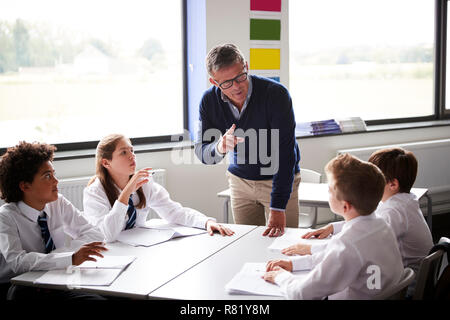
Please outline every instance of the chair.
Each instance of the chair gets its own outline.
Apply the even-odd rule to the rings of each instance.
[[[304,228],[316,228],[317,218],[318,207],[308,207],[300,206],[299,219],[299,227]],[[316,183],[321,183],[321,179],[322,175],[315,171],[309,169],[305,169],[301,168],[300,171],[301,178],[301,182]]]
[[[413,296],[413,300],[426,300],[433,299],[434,295],[435,288],[441,269],[441,264],[443,256],[445,252],[441,248],[425,257],[420,264],[417,276],[415,290]],[[445,242],[446,238],[442,237],[439,243]]]
[[[406,295],[407,290],[409,285],[413,282],[415,274],[412,268],[406,267],[403,272],[401,280],[397,284],[374,297],[374,300],[404,300]]]

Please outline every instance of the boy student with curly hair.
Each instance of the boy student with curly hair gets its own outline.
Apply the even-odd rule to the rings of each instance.
[[[327,297],[331,299],[369,299],[398,283],[403,275],[403,265],[399,249],[394,235],[391,229],[383,219],[376,217],[373,213],[381,199],[386,184],[383,174],[375,165],[360,160],[348,154],[344,154],[332,159],[325,167],[329,188],[329,202],[331,210],[335,213],[343,216],[346,222],[339,234],[332,238],[324,250],[314,254],[294,257],[289,260],[273,260],[268,262],[264,279],[280,286],[285,296],[290,299],[322,299]],[[296,271],[298,270],[312,270],[303,278],[297,278],[287,271]]]
[[[368,161],[376,165],[384,174],[386,182],[382,199],[375,213],[378,216],[385,220],[392,229],[396,237],[403,261],[404,267],[409,267],[417,273],[422,259],[427,256],[433,245],[433,241],[431,233],[420,209],[419,201],[415,195],[410,191],[416,179],[418,168],[418,163],[416,158],[413,153],[398,147],[381,149],[376,151],[370,156]],[[345,222],[340,222],[332,223],[322,228],[304,235],[304,239],[313,237],[324,238],[331,234],[336,234],[340,232]],[[283,250],[285,254],[309,254],[324,248],[320,245],[309,246],[300,243]],[[408,289],[408,296],[413,293],[414,284]]]
[[[14,147],[8,148],[5,154],[0,158],[0,188],[1,198],[7,203],[0,207],[0,277],[1,299],[5,299],[7,290],[10,286],[9,280],[18,275],[29,271],[42,270],[63,269],[72,265],[78,265],[86,261],[96,261],[93,256],[102,257],[101,251],[107,250],[102,243],[103,236],[101,232],[90,224],[74,206],[58,192],[58,183],[52,163],[55,147],[47,144],[21,142]],[[14,298],[40,298],[65,299],[76,298],[97,299],[101,296],[83,294],[57,290],[45,290],[46,295],[39,294],[37,289],[18,286],[11,286],[11,293]],[[66,234],[72,238],[70,248],[65,248]]]

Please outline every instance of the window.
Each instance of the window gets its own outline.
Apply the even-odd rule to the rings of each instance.
[[[326,0],[320,1],[298,0],[289,2],[290,92],[292,96],[297,122],[359,116],[365,120],[412,118],[431,116],[435,114],[433,79],[434,21],[434,1],[426,0],[379,0],[375,1],[363,0]]]
[[[184,96],[183,1],[136,0],[118,1],[98,0],[94,1],[82,0],[55,1],[51,0],[14,0],[0,3],[0,148],[14,145],[20,140],[33,141],[38,140],[56,144],[90,141],[97,141],[104,135],[115,132],[122,133],[131,138],[167,136],[182,133],[184,128]]]
[[[448,22],[449,12],[448,1],[446,0],[441,2],[439,5],[441,5],[442,11],[445,11],[445,20],[446,28],[445,32],[446,36],[444,48],[446,53],[445,56],[445,64],[446,68],[445,74],[447,78],[450,74],[450,69],[449,67],[450,63],[450,59],[447,48],[448,48],[449,41],[450,35],[450,31]],[[442,112],[447,115],[450,115],[450,79],[446,78],[445,85],[445,102],[442,106]]]

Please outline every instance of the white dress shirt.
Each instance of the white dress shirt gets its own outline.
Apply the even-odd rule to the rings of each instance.
[[[64,269],[72,264],[72,255],[85,243],[103,240],[103,236],[99,230],[88,223],[80,211],[73,206],[69,201],[59,194],[58,199],[46,205],[41,212],[21,202],[4,204],[0,209],[0,283],[7,283],[11,278],[28,271],[41,270]],[[47,215],[47,224],[56,249],[49,254],[45,254],[45,247],[40,228],[37,221],[44,210]],[[65,245],[69,238],[73,239],[67,247]]]
[[[139,197],[136,192],[132,194],[132,200],[136,210],[136,227],[144,226],[147,220],[147,216],[151,209],[155,210],[158,215],[169,222],[187,226],[205,229],[207,220],[217,220],[206,216],[194,209],[183,207],[178,203],[171,200],[168,192],[160,185],[151,180],[142,186],[143,192],[146,199],[146,206],[140,209],[135,206],[139,203]],[[104,189],[99,179],[95,179],[93,183],[84,189],[84,194],[83,201],[85,217],[102,231],[106,240],[110,242],[115,241],[120,232],[124,230],[128,219],[127,212],[128,206],[117,200],[111,205],[107,197]],[[123,191],[119,189],[119,192]]]
[[[312,255],[299,256],[292,258],[293,270],[311,270],[307,275],[301,278],[286,272],[279,275],[275,278],[275,282],[280,286],[285,297],[292,299],[322,299],[328,296],[331,299],[369,299],[394,285],[400,280],[403,272],[403,266],[400,252],[394,234],[385,221],[372,214],[367,216],[359,216],[345,223],[341,232],[330,240],[325,249]],[[371,265],[379,269],[379,288],[373,280],[374,273]]]
[[[377,216],[383,218],[391,227],[397,239],[400,251],[403,259],[403,263],[405,267],[409,267],[417,273],[420,263],[424,257],[426,257],[433,246],[433,241],[432,236],[424,217],[420,209],[419,202],[415,194],[409,193],[397,193],[384,202],[381,202],[376,211]]]
[[[424,217],[420,209],[419,202],[416,195],[409,193],[397,193],[384,202],[380,202],[375,212],[377,216],[385,220],[392,229],[396,237],[402,257],[404,267],[410,267],[417,274],[422,259],[427,256],[433,245],[433,241],[432,236]],[[346,221],[339,221],[341,222],[332,223],[333,227],[333,234],[339,234]],[[324,245],[312,245],[311,252],[314,253],[324,249]]]

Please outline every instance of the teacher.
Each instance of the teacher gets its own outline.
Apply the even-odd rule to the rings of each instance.
[[[228,152],[230,162],[227,172],[228,181],[231,191],[231,205],[235,224],[266,225],[264,236],[282,236],[285,227],[298,227],[299,210],[298,201],[298,189],[300,181],[300,151],[295,138],[295,120],[291,97],[287,89],[279,83],[270,79],[248,74],[248,65],[239,49],[234,44],[223,44],[212,48],[205,59],[209,80],[212,85],[203,95],[199,108],[200,119],[198,132],[195,142],[195,154],[203,163],[212,165],[221,162]]]

